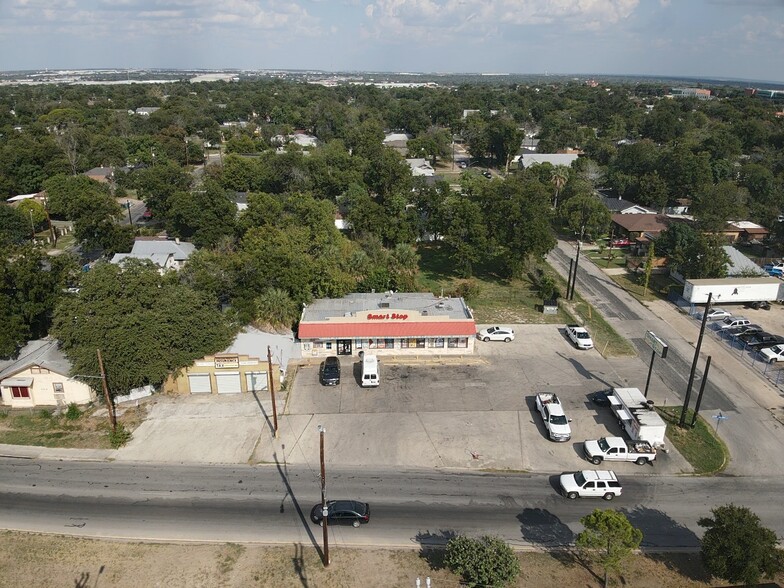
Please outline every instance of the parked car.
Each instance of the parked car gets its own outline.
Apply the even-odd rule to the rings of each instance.
[[[579,472],[563,474],[560,477],[560,485],[562,494],[569,499],[575,499],[579,497],[600,497],[606,500],[611,500],[622,493],[622,487],[614,472],[610,471],[596,470],[584,470]]]
[[[492,173],[488,170],[486,170],[482,172],[482,174],[484,177],[489,179],[492,178]]]
[[[355,528],[361,525],[369,522],[370,510],[369,504],[362,502],[351,500],[332,500],[327,502],[327,507],[328,513],[327,517],[328,525],[345,525],[350,524]],[[323,521],[322,503],[317,503],[311,510],[310,517],[313,523],[323,526]]]
[[[770,302],[766,300],[761,301],[755,301],[746,303],[745,308],[750,308],[756,310],[761,309],[766,310],[770,310],[771,308]]]
[[[578,349],[590,349],[594,346],[591,338],[587,330],[579,325],[575,324],[570,324],[566,326],[566,334]]]
[[[772,267],[770,268],[765,270],[769,276],[781,278],[784,277],[784,270],[783,270],[779,268]]]
[[[772,347],[760,349],[760,354],[766,362],[770,363],[774,363],[781,360],[784,360],[784,345],[775,345]]]
[[[759,351],[758,350],[774,346],[784,342],[784,337],[764,332],[751,335],[749,339],[744,341],[746,348]],[[742,336],[740,340],[744,340]]]
[[[632,245],[632,241],[629,239],[624,237],[622,238],[618,238],[611,240],[610,245],[613,247],[627,247]]]
[[[602,390],[594,393],[590,396],[591,402],[597,406],[602,407],[610,407],[610,402],[609,398],[610,390]]]
[[[724,330],[724,334],[725,333],[733,337],[739,337],[742,335],[749,335],[762,332],[765,330],[759,325],[755,324],[750,324],[744,326],[736,327]]]
[[[720,308],[711,308],[707,313],[707,318],[709,321],[723,319],[727,318],[732,316],[730,312]],[[704,314],[699,317],[703,318]]]
[[[491,340],[509,342],[515,339],[515,334],[513,328],[493,326],[479,331],[478,336],[479,339],[486,342]]]
[[[146,208],[141,217],[142,219],[147,220],[151,219],[152,217],[152,213],[149,208]]]
[[[750,325],[751,321],[743,317],[734,317],[730,316],[723,319],[718,325],[718,329],[722,330],[739,327]]]
[[[467,162],[465,161],[459,161],[458,166],[458,167],[462,169],[466,169],[468,166]]]
[[[329,386],[340,385],[340,379],[341,367],[339,359],[337,356],[329,356],[321,363],[320,370],[320,381],[322,385]]]

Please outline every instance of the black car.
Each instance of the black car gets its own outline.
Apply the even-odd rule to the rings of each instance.
[[[609,407],[610,403],[609,396],[611,392],[610,390],[604,390],[593,393],[590,397],[591,402],[596,405],[602,407]]]
[[[367,503],[351,500],[335,500],[331,501],[327,501],[328,515],[328,525],[345,525],[350,524],[355,528],[361,525],[369,522],[370,509]],[[313,523],[322,525],[322,506],[319,502],[311,510],[310,517]]]
[[[770,347],[784,342],[784,337],[763,332],[752,335],[745,335],[740,337],[740,340],[744,342],[746,347],[754,350],[758,350],[766,347]]]
[[[763,332],[763,329],[760,325],[754,324],[744,326],[727,329],[724,332],[730,336],[735,337],[739,337],[742,335],[751,335]]]
[[[329,356],[322,363],[320,369],[320,380],[322,385],[329,386],[334,386],[340,384],[340,376],[341,368],[339,358],[336,356]]]

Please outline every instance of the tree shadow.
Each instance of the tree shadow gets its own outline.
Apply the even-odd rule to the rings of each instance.
[[[452,530],[442,530],[434,532],[426,531],[421,531],[415,535],[414,540],[420,544],[420,549],[419,556],[427,562],[431,570],[444,569],[445,545],[452,539],[458,536],[458,533]]]
[[[653,560],[663,563],[666,567],[691,580],[702,582],[707,582],[711,579],[700,563],[699,556],[693,557],[695,553],[678,553],[679,549],[693,551],[700,547],[701,543],[697,535],[688,528],[674,520],[662,511],[643,507],[637,507],[630,510],[624,509],[620,510],[625,514],[632,525],[642,531],[643,539],[640,548],[641,552]],[[659,551],[663,545],[667,546],[667,551]]]
[[[516,517],[521,524],[521,532],[523,539],[530,543],[547,548],[562,548],[574,542],[574,534],[568,526],[560,521],[558,517],[546,509],[536,508],[526,508]]]

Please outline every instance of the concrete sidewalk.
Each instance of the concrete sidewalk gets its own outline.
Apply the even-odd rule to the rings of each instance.
[[[77,461],[102,461],[113,460],[116,450],[112,449],[83,449],[61,448],[52,448],[33,446],[27,446],[4,444],[0,444],[0,457],[5,458],[33,459],[48,460]]]

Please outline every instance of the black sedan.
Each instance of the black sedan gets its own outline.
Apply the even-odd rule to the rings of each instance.
[[[332,500],[327,502],[328,516],[328,525],[346,525],[350,524],[355,528],[361,525],[369,522],[370,507],[367,503],[351,500]],[[321,503],[317,503],[311,510],[310,517],[313,523],[322,525],[323,516]]]
[[[590,397],[592,403],[600,407],[610,407],[610,401],[608,396],[611,394],[611,390],[601,390],[603,391],[598,391],[592,394]]]

